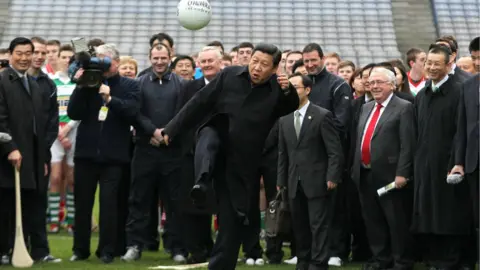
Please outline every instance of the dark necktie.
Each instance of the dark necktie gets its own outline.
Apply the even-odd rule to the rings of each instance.
[[[23,84],[28,93],[31,94],[30,91],[29,82],[28,84],[28,79],[27,75],[25,75],[21,78],[23,83]]]

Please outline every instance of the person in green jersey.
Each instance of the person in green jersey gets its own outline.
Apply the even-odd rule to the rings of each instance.
[[[74,204],[73,187],[74,151],[76,132],[79,122],[70,120],[67,114],[67,108],[70,97],[76,85],[70,81],[67,72],[69,60],[74,54],[74,49],[69,45],[64,45],[60,47],[58,61],[59,70],[52,79],[57,87],[57,97],[59,108],[59,133],[57,138],[51,148],[51,153],[52,157],[51,162],[50,192],[49,197],[49,208],[50,224],[49,231],[56,234],[59,230],[61,221],[60,219],[62,194],[66,185],[66,213],[65,224],[69,232],[73,232],[73,225],[75,209]]]

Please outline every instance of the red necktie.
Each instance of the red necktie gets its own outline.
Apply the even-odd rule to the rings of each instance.
[[[371,159],[370,146],[372,137],[377,123],[379,118],[382,106],[381,104],[377,104],[377,105],[370,122],[365,133],[364,139],[362,144],[361,155],[361,159],[363,164],[366,165],[370,165]]]

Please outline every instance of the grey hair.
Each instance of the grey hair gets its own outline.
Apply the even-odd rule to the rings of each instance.
[[[217,55],[217,57],[220,61],[221,60],[223,56],[222,53],[217,47],[213,46],[208,46],[204,47],[198,54],[199,59],[200,58],[200,54],[203,52],[211,51],[215,51]]]
[[[386,76],[388,81],[391,83],[396,87],[396,77],[394,73],[390,70],[383,67],[374,67],[372,71],[371,72],[370,76],[374,73],[378,73],[382,74]]]
[[[98,46],[96,49],[96,53],[98,54],[107,55],[111,57],[112,59],[119,60],[120,56],[120,54],[115,44],[105,44]]]

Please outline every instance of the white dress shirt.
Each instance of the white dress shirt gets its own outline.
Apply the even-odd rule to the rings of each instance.
[[[363,132],[361,144],[361,149],[363,148],[363,144],[365,137],[366,132],[374,114],[373,112],[376,110],[377,106],[377,102],[374,101],[372,102],[375,102],[375,106],[373,106],[373,110],[371,111],[365,126]],[[375,127],[376,128],[381,117],[387,106],[394,94],[393,91],[388,98],[383,102],[381,103],[382,107],[380,110],[379,118],[377,120]]]
[[[303,124],[303,121],[306,114],[307,109],[310,104],[310,101],[307,101],[307,103],[299,109],[294,112],[294,125],[295,123],[295,116],[297,113],[298,112],[300,113],[299,117],[300,119],[300,123]]]
[[[208,80],[204,77],[204,81],[206,85],[208,85],[210,81]]]
[[[447,74],[443,79],[436,84],[435,84],[432,79],[432,90],[436,89],[434,88],[437,87],[437,89],[441,87],[440,86],[444,84],[449,78],[449,77]]]

